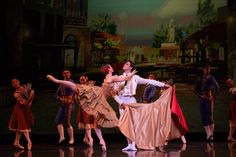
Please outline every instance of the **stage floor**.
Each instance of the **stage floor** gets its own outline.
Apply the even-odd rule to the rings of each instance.
[[[169,144],[162,148],[156,148],[156,150],[146,151],[140,150],[136,151],[132,151],[122,152],[121,149],[126,146],[126,142],[114,142],[116,141],[110,142],[110,140],[107,144],[107,151],[105,152],[102,151],[100,145],[95,142],[93,148],[87,146],[83,143],[77,143],[72,146],[67,145],[59,146],[57,144],[49,143],[34,143],[31,151],[25,150],[20,150],[15,148],[10,144],[0,144],[0,157],[236,157],[236,143],[230,143],[225,141],[208,143],[209,142],[187,142],[187,144],[183,144],[180,142],[169,142]]]

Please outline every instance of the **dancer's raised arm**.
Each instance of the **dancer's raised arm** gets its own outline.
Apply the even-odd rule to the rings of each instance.
[[[56,78],[51,75],[47,75],[47,79],[53,82],[58,84],[62,84],[66,86],[76,92],[77,92],[77,89],[76,84],[69,81],[56,79]]]

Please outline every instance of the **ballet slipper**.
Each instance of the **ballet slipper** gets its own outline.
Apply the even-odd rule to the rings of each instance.
[[[210,135],[207,139],[208,142],[212,142],[213,140],[213,135]]]
[[[129,151],[131,149],[131,145],[129,143],[129,145],[122,149],[122,151]]]
[[[100,142],[101,148],[102,146],[102,151],[107,151],[107,150],[106,146],[105,141],[101,141],[103,142]]]
[[[233,138],[228,138],[228,141],[231,142],[236,142],[236,140]]]
[[[93,140],[91,140],[91,142],[85,137],[83,140],[84,144],[85,143],[90,147],[94,146],[93,145]]]
[[[17,148],[22,149],[24,149],[24,147],[18,143],[16,143],[12,144]]]
[[[47,75],[47,79],[55,83],[58,83],[58,80],[51,75]]]
[[[58,143],[59,146],[61,146],[65,144],[65,137],[64,139],[60,139]]]
[[[74,139],[73,139],[69,141],[69,144],[72,145],[74,144]]]

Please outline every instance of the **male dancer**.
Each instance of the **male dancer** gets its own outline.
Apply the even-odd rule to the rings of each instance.
[[[71,124],[71,117],[74,110],[74,104],[75,106],[74,99],[74,91],[67,87],[61,84],[60,85],[56,93],[57,95],[58,100],[60,101],[60,107],[57,113],[55,120],[60,138],[58,144],[60,144],[64,143],[65,138],[64,134],[64,130],[63,123],[65,122],[67,126],[67,131],[69,135],[70,141],[69,139],[69,144],[73,144],[74,142],[74,135],[73,128]],[[69,69],[65,69],[63,70],[63,74],[64,80],[74,82],[71,78],[70,80],[71,74],[71,73]]]
[[[142,102],[146,103],[150,103],[154,101],[154,97],[157,92],[157,87],[150,84],[147,84],[144,90],[142,97]],[[147,78],[149,79],[153,79],[156,80],[156,78],[154,74],[150,73]]]
[[[207,141],[211,141],[213,140],[214,126],[214,119],[213,115],[214,111],[214,99],[216,95],[219,90],[219,86],[217,81],[215,79],[210,73],[211,71],[211,67],[209,64],[205,64],[203,67],[203,75],[196,80],[194,90],[195,94],[199,97],[200,102],[200,109],[201,119],[204,126],[205,131],[207,136]]]
[[[114,98],[120,106],[119,105],[119,110],[120,114],[122,114],[124,110],[126,104],[131,103],[135,103],[137,102],[135,97],[134,97],[136,93],[136,89],[138,84],[149,84],[160,87],[170,87],[170,85],[151,79],[145,79],[137,75],[134,75],[129,81],[117,82],[114,86],[114,90],[116,91],[117,95],[114,96]],[[135,68],[135,66],[133,62],[129,60],[127,61],[126,61],[123,67],[123,70],[124,72],[122,76],[126,76],[130,74]],[[128,144],[129,145],[121,150],[123,151],[136,151],[135,142],[130,139],[127,138]]]

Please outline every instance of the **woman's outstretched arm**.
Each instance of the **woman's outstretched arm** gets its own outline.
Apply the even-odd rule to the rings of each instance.
[[[77,88],[75,83],[69,81],[56,79],[56,78],[51,75],[47,75],[47,79],[53,82],[58,84],[62,84],[66,86],[76,92],[77,92]]]
[[[133,72],[129,75],[120,77],[120,76],[115,75],[111,76],[111,82],[118,82],[127,81],[133,77],[131,76],[133,76],[138,72],[136,70],[132,71]]]

